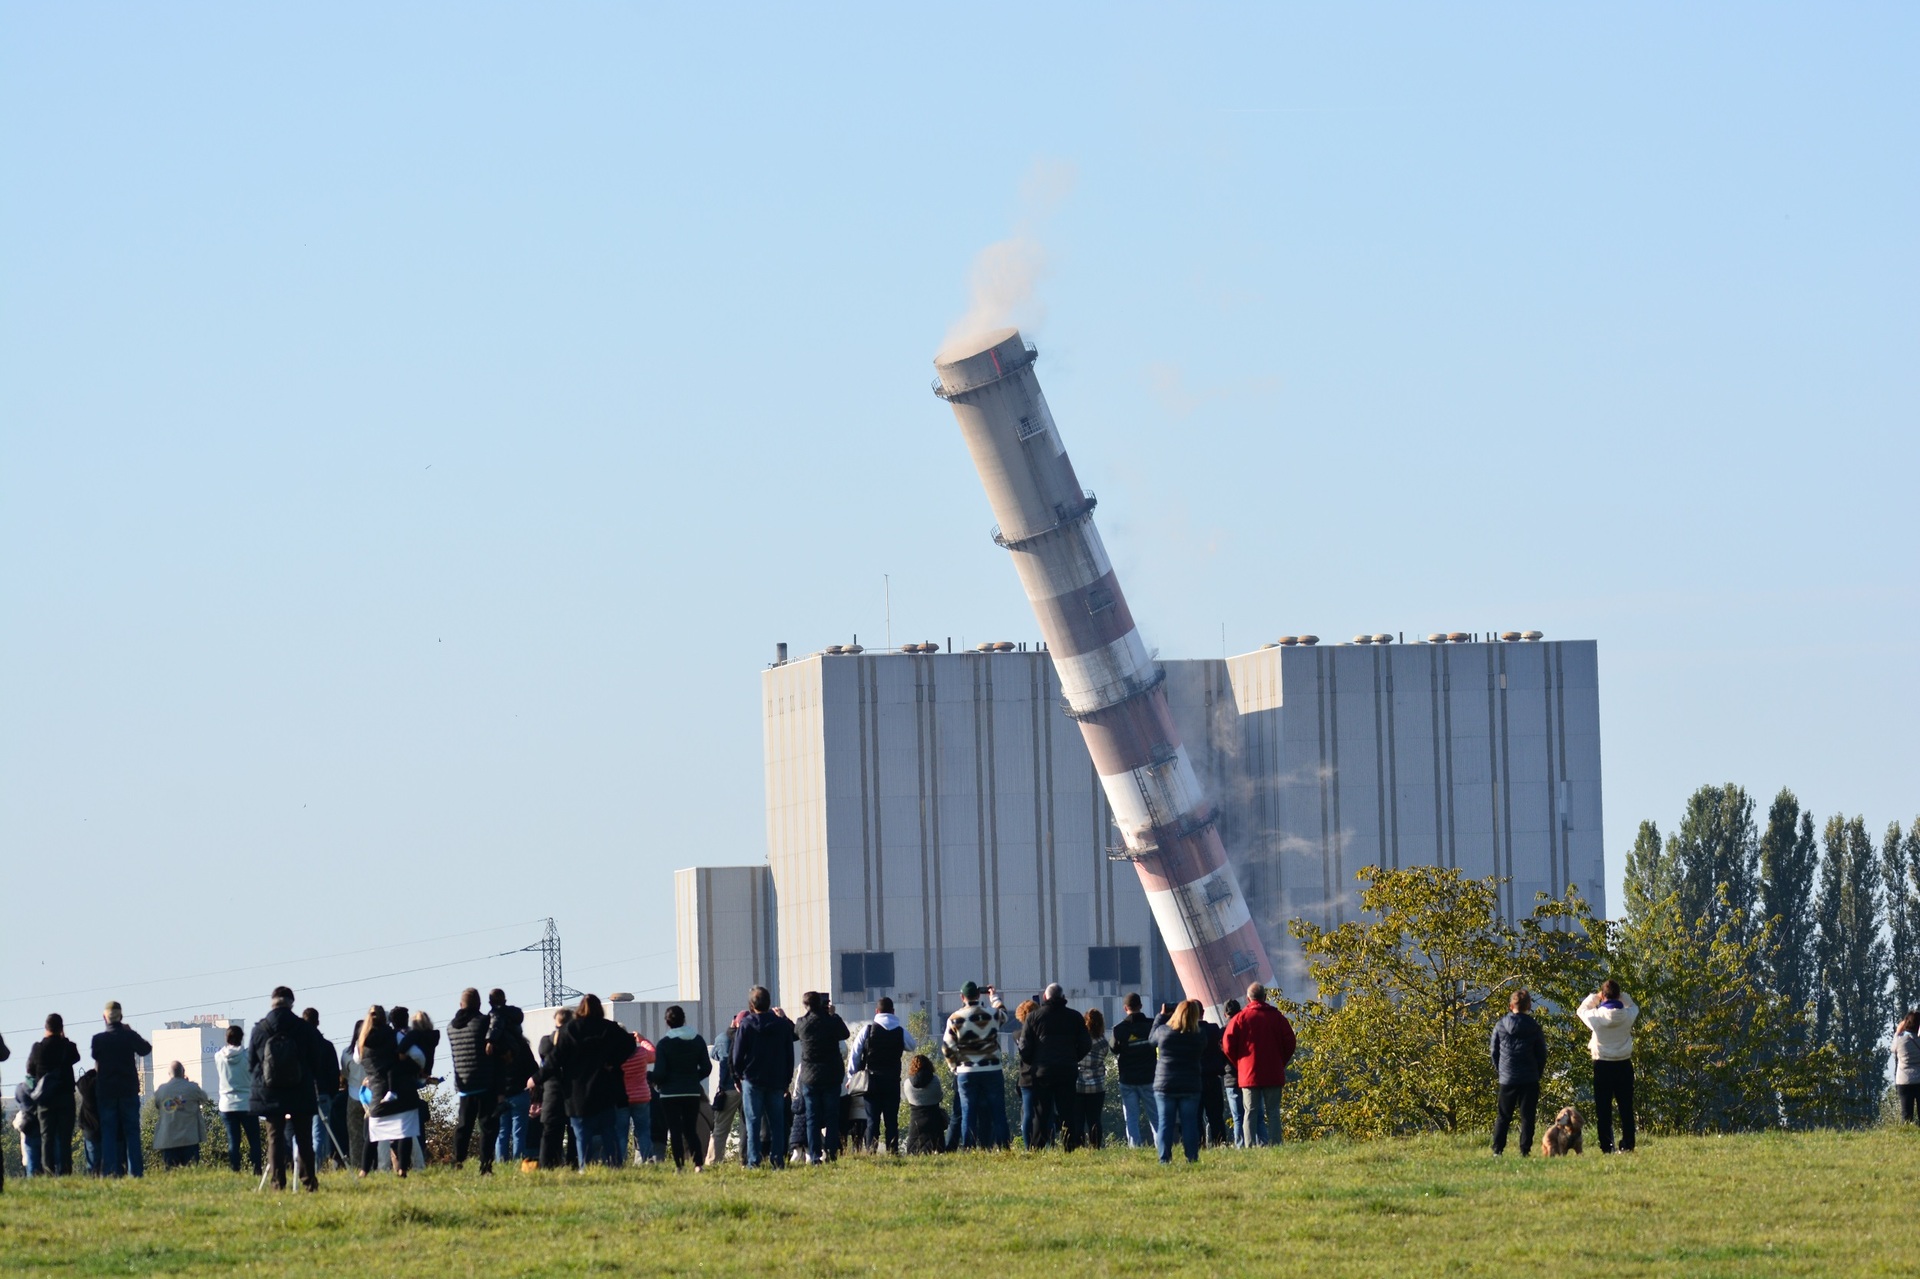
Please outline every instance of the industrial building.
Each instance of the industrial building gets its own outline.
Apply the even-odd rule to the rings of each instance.
[[[767,840],[766,867],[682,870],[677,881],[681,998],[705,1033],[739,1006],[755,980],[792,1002],[806,989],[830,990],[849,1015],[865,1014],[883,993],[902,1007],[946,1008],[964,980],[989,981],[1023,997],[1058,979],[1078,1002],[1113,1010],[1127,990],[1173,998],[1181,988],[1076,722],[1067,714],[1052,660],[1042,647],[1002,644],[954,654],[930,644],[878,653],[847,645],[773,664],[763,674]],[[1574,885],[1605,913],[1596,644],[1511,632],[1502,637],[1447,633],[1405,644],[1384,633],[1337,645],[1297,636],[1233,658],[1162,661],[1166,699],[1195,774],[1215,804],[1218,832],[1283,989],[1305,993],[1304,965],[1286,924],[1298,916],[1327,928],[1356,917],[1358,869],[1433,864],[1507,878],[1503,909],[1523,918],[1539,893]]]

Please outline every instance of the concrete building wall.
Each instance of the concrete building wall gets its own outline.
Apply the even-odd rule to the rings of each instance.
[[[766,985],[780,1003],[776,901],[772,873],[767,866],[685,868],[675,873],[678,999],[690,1012],[690,1022],[711,1041],[722,1023],[745,1006],[752,985]],[[697,1018],[690,1010],[699,1005]]]
[[[150,1032],[147,1037],[153,1048],[151,1057],[140,1062],[143,1072],[143,1092],[150,1096],[157,1083],[169,1079],[171,1063],[178,1060],[183,1064],[187,1078],[199,1085],[216,1102],[218,1089],[214,1056],[225,1044],[227,1022],[164,1025]]]

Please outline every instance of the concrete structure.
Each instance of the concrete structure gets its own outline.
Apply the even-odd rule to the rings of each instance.
[[[145,1076],[143,1092],[150,1097],[157,1080],[162,1082],[169,1077],[170,1063],[181,1061],[188,1077],[217,1101],[218,1083],[215,1073],[214,1055],[225,1045],[227,1027],[235,1023],[223,1016],[203,1015],[188,1022],[172,1021],[152,1031],[147,1037],[153,1046],[151,1057],[142,1061]]]
[[[992,980],[1021,996],[1059,979],[1077,1001],[1111,1007],[1128,989],[1167,999],[1178,993],[1137,880],[1109,857],[1120,842],[1091,758],[1065,709],[1047,652],[817,653],[764,672],[769,875],[777,904],[779,986],[789,1000],[805,989],[829,989],[850,1017],[866,1014],[880,993],[907,1005],[945,1009],[962,980]],[[1575,885],[1605,913],[1596,645],[1587,640],[1362,645],[1283,644],[1228,659],[1162,662],[1168,706],[1202,785],[1219,799],[1219,830],[1283,989],[1306,994],[1305,973],[1286,923],[1296,916],[1329,927],[1356,916],[1359,868],[1439,864],[1511,879],[1502,899],[1509,916],[1524,917],[1538,892]],[[712,963],[747,963],[742,942],[710,929],[712,944],[734,948]]]
[[[1218,832],[1218,811],[1196,776],[1167,704],[1162,671],[1148,653],[1092,519],[1095,497],[1081,489],[1034,373],[1037,351],[1009,328],[944,353],[936,362],[938,394],[950,404],[999,524],[993,539],[1010,553],[1050,651],[1067,707],[1079,727],[1124,844],[1125,857],[1133,863],[1185,993],[1208,1007],[1219,1022],[1222,1005],[1252,981],[1271,982],[1272,966]]]
[[[748,991],[755,983],[769,986],[777,1005],[780,997],[774,880],[767,866],[686,868],[675,872],[678,1001],[688,1012],[690,1023],[711,1042],[719,1028],[746,1005]]]

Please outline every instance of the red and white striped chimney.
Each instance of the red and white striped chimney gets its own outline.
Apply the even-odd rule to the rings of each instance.
[[[1219,1019],[1221,1005],[1255,981],[1272,984],[1271,965],[1218,835],[1215,811],[1192,768],[1166,704],[1161,673],[1147,652],[1092,520],[1095,501],[1079,484],[1032,368],[1038,353],[1010,328],[940,353],[935,392],[950,403],[999,524],[994,540],[1010,551],[1047,643],[1070,714],[1077,720],[1183,988]]]

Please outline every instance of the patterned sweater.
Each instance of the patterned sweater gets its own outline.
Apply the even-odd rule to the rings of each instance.
[[[1000,1031],[1009,1018],[1004,1003],[995,995],[991,1011],[977,1003],[964,1004],[949,1017],[942,1042],[943,1053],[956,1074],[1002,1070]]]

